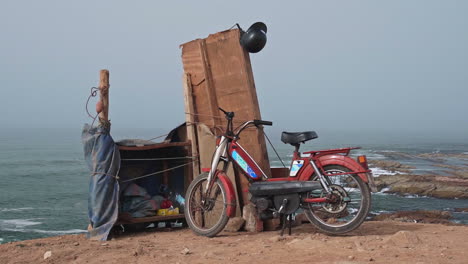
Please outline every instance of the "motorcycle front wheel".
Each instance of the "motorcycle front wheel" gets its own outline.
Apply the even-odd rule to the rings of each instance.
[[[349,232],[359,227],[365,220],[370,210],[371,202],[370,190],[366,184],[357,174],[342,174],[351,171],[347,168],[339,165],[331,165],[323,167],[326,174],[340,174],[342,175],[328,176],[331,183],[332,201],[328,203],[309,203],[304,205],[305,214],[309,221],[320,230],[326,233],[333,234],[341,234]],[[309,198],[326,197],[325,190],[317,192],[308,193]]]
[[[210,237],[213,237],[223,230],[229,219],[226,211],[227,205],[227,196],[225,188],[218,179],[215,181],[211,189],[210,195],[204,199],[204,191],[208,183],[207,178],[209,173],[203,173],[192,181],[187,190],[185,201],[186,199],[185,210],[185,217],[188,225],[192,231],[198,235]]]

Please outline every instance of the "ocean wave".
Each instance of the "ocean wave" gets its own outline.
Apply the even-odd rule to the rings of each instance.
[[[15,228],[1,228],[0,230],[5,231],[12,232],[31,233],[38,233],[43,234],[58,235],[73,234],[84,233],[88,231],[80,229],[62,230],[49,230],[35,229]]]
[[[393,211],[382,210],[379,210],[377,211],[371,211],[372,214],[381,215],[379,214],[390,213]]]
[[[381,175],[395,175],[398,173],[394,172],[393,172],[379,168],[375,167],[371,167],[373,168],[370,168],[374,177],[379,177]]]
[[[31,210],[35,208],[29,207],[24,207],[22,208],[0,208],[0,212],[17,212],[27,210]]]
[[[386,187],[384,188],[383,188],[378,192],[374,193],[375,196],[375,194],[380,195],[392,195],[391,193],[387,193],[388,190],[389,192],[390,188]]]
[[[12,231],[6,229],[21,229],[25,227],[37,225],[42,224],[42,222],[31,221],[34,220],[40,220],[38,219],[11,219],[7,220],[0,220],[0,230]]]
[[[32,230],[27,230],[28,232],[32,232],[46,234],[62,235],[67,234],[71,234],[84,233],[88,231],[80,229],[62,230],[48,230],[34,229],[30,229]]]

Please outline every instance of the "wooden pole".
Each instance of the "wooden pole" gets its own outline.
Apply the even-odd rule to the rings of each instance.
[[[109,86],[110,88],[109,81],[109,71],[106,69],[102,69],[104,70],[100,70],[100,78],[99,87],[98,87],[100,91],[100,100],[102,104],[102,112],[99,113],[99,119],[105,122],[109,121],[108,117],[109,103]]]
[[[191,145],[191,152],[192,150],[191,156],[195,157],[193,160],[193,178],[197,177],[201,173],[200,168],[200,160],[198,148],[197,132],[196,127],[196,122],[193,99],[193,95],[191,79],[190,75],[184,72],[183,77],[184,97],[185,103],[186,121],[187,133],[187,137],[189,141],[190,139]]]

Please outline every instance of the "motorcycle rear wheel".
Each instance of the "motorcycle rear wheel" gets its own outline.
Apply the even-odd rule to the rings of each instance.
[[[349,232],[359,227],[365,220],[369,212],[371,204],[371,197],[369,188],[363,180],[356,174],[344,174],[346,175],[328,176],[333,186],[331,186],[334,196],[338,198],[334,203],[309,203],[304,206],[304,212],[309,221],[320,230],[329,234],[341,234]],[[328,174],[349,172],[349,169],[340,165],[329,165],[324,167],[325,172]],[[314,193],[310,193],[308,197],[324,197],[324,190],[321,194]]]
[[[204,205],[202,202],[202,198],[207,182],[208,173],[203,173],[195,179],[192,182],[188,187],[185,199],[186,199],[185,216],[187,223],[191,230],[198,235],[210,237],[213,237],[223,230],[229,219],[226,211],[227,205],[227,194],[225,189],[219,179],[215,181],[210,192],[210,196],[206,199]]]

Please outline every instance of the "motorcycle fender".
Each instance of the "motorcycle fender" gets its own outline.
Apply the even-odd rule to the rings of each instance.
[[[217,177],[221,182],[221,183],[226,191],[227,201],[227,205],[226,211],[228,216],[230,217],[234,217],[236,213],[236,197],[235,190],[232,183],[229,178],[228,178],[224,172],[218,171],[218,173]]]
[[[332,165],[340,165],[345,167],[351,170],[352,171],[363,171],[367,170],[365,169],[355,160],[347,156],[339,155],[327,155],[320,157],[318,160],[323,168],[323,166]],[[366,173],[358,173],[358,176],[366,183],[370,182],[369,181]]]

